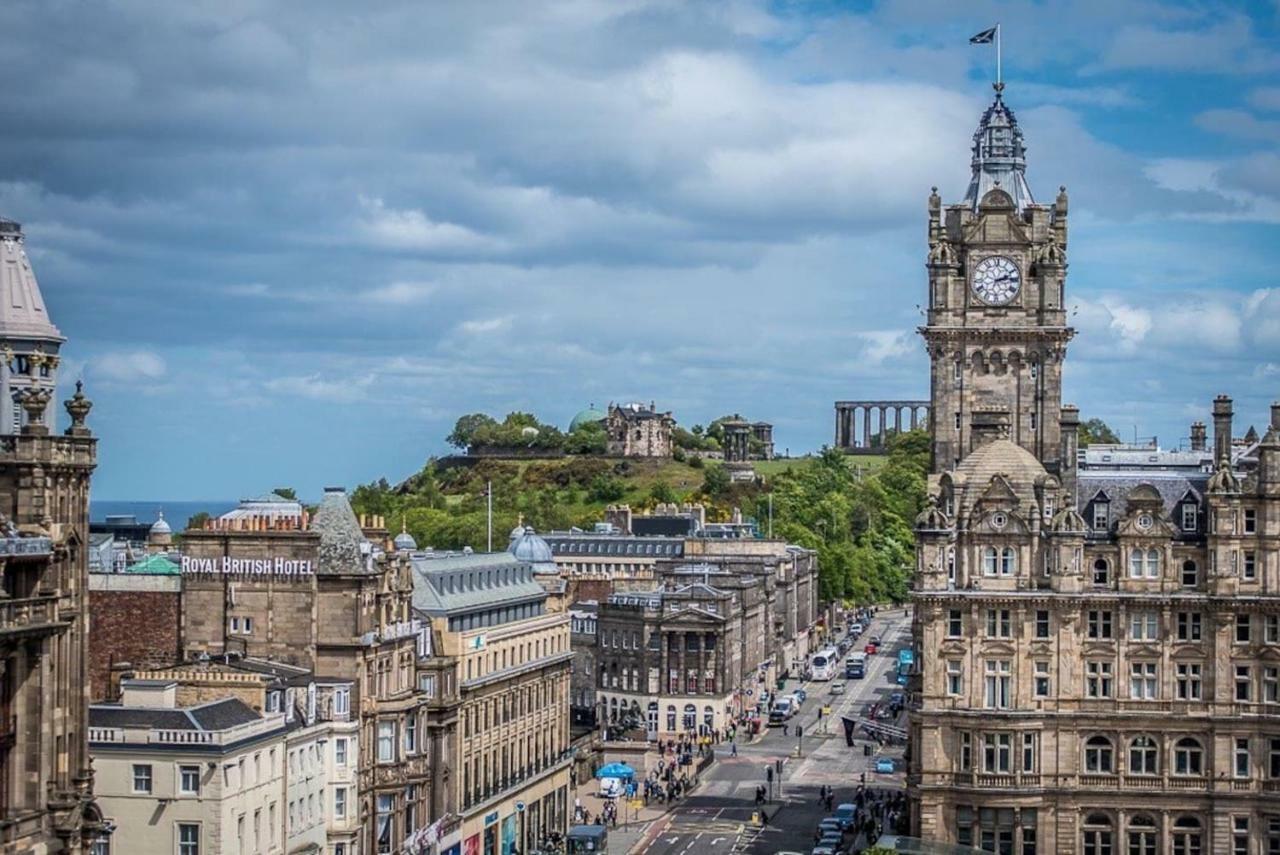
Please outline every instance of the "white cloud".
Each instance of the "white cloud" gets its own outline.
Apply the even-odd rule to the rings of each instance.
[[[856,335],[864,341],[863,358],[875,365],[891,360],[899,359],[912,353],[919,345],[913,333],[908,331],[890,330],[860,332]]]
[[[374,245],[391,249],[429,251],[479,249],[492,245],[488,239],[474,231],[458,224],[433,220],[420,210],[412,209],[399,210],[387,207],[382,199],[361,197],[359,201],[365,213],[357,224],[358,232]]]
[[[1195,71],[1225,74],[1250,74],[1276,70],[1280,65],[1280,55],[1266,48],[1256,37],[1249,19],[1238,15],[1221,17],[1218,22],[1208,26],[1199,21],[1180,29],[1164,29],[1138,24],[1121,27],[1116,33],[1098,66],[1090,70],[1109,69],[1148,69],[1164,71]]]
[[[294,396],[322,402],[347,403],[363,399],[376,379],[372,374],[350,378],[340,378],[313,373],[308,375],[275,377],[267,380],[263,383],[264,388],[273,393]]]
[[[504,331],[510,328],[513,320],[511,315],[504,316],[469,320],[461,323],[458,327],[460,331],[469,335],[482,335],[495,332]]]
[[[155,381],[165,376],[167,368],[166,361],[159,354],[148,350],[122,351],[106,353],[91,359],[89,363],[90,374],[95,378],[110,382],[126,383],[142,380]]]
[[[426,282],[418,282],[398,281],[374,289],[367,293],[368,298],[371,302],[393,305],[406,305],[422,301],[437,291],[437,287],[434,283]]]

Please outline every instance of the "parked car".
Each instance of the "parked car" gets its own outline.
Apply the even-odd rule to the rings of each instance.
[[[861,634],[864,628],[862,624],[859,622],[853,624],[850,629],[851,634],[856,636]]]
[[[829,693],[832,695],[837,695],[844,694],[846,687],[846,683],[843,681],[833,681],[830,685]]]
[[[818,844],[820,846],[829,846],[834,850],[839,851],[843,844],[843,836],[841,832],[836,831],[831,833],[823,834]]]
[[[895,691],[890,694],[889,700],[891,705],[903,706],[905,703],[905,694],[900,691]]]
[[[843,831],[845,826],[841,824],[839,820],[834,817],[826,817],[820,821],[818,828],[819,833],[824,836],[830,832],[834,832],[838,833]]]
[[[875,772],[882,774],[892,774],[896,769],[896,762],[891,758],[881,758],[876,761],[875,768]]]
[[[807,698],[807,692],[802,688],[797,687],[791,694],[796,700],[797,705],[801,705]]]
[[[856,818],[857,810],[856,806],[852,803],[843,803],[838,805],[832,819],[840,823],[842,829],[846,829],[852,826]]]
[[[813,848],[810,855],[836,855],[837,850],[831,846],[819,845]]]

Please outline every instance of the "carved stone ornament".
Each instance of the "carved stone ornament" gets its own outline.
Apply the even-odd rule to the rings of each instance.
[[[87,432],[85,421],[93,405],[91,401],[83,395],[83,381],[77,381],[75,394],[71,398],[64,402],[64,406],[71,419],[71,424],[66,433],[71,436]]]

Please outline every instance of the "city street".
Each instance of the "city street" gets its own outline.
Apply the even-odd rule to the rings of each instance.
[[[774,853],[781,850],[808,852],[813,846],[813,830],[826,812],[817,800],[822,784],[835,789],[835,804],[852,800],[860,775],[865,773],[868,788],[902,789],[901,762],[892,776],[873,772],[874,761],[885,755],[900,760],[903,746],[881,748],[874,743],[872,756],[864,756],[862,739],[855,739],[855,747],[846,746],[840,714],[857,718],[868,704],[884,701],[898,688],[894,681],[898,650],[909,640],[910,622],[901,608],[877,616],[851,653],[873,635],[882,637],[881,652],[868,657],[868,674],[863,680],[846,680],[846,694],[830,696],[830,682],[787,683],[787,692],[803,685],[808,695],[800,714],[791,719],[785,737],[781,727],[772,727],[754,744],[740,744],[735,758],[726,745],[717,746],[717,759],[694,793],[676,804],[666,815],[652,824],[633,851],[666,855],[712,855],[731,852]],[[782,761],[782,775],[775,774],[772,797],[766,809],[770,821],[764,829],[752,825],[755,786],[768,783],[766,769]],[[818,710],[829,703],[832,712],[818,723]],[[796,738],[797,724],[803,728],[803,738]]]

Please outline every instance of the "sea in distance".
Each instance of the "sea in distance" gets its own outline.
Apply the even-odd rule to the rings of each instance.
[[[205,512],[213,516],[218,516],[236,507],[239,502],[222,500],[196,501],[129,501],[98,500],[90,499],[90,522],[103,522],[107,516],[122,515],[132,515],[141,523],[153,523],[161,511],[175,533],[186,529],[188,520],[197,513]]]

